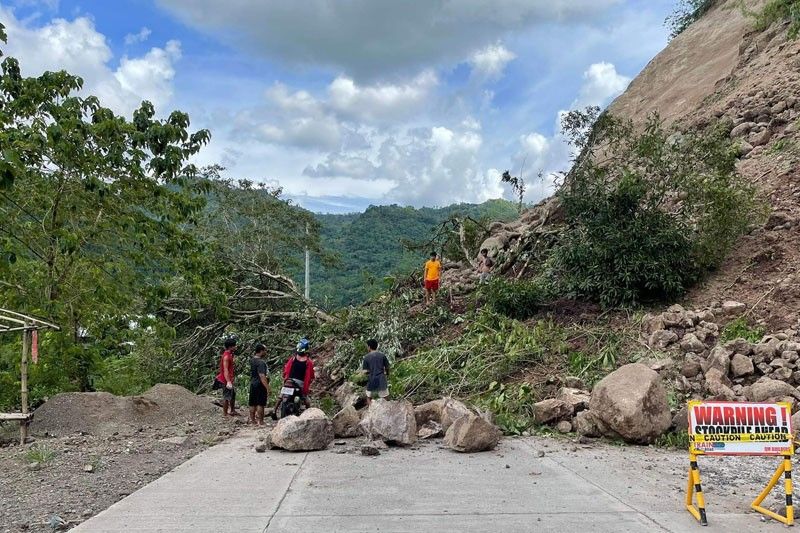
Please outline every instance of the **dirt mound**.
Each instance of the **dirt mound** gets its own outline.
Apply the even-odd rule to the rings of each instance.
[[[130,434],[145,426],[157,428],[175,425],[202,415],[206,415],[214,410],[214,406],[206,399],[196,395],[179,385],[159,384],[139,396],[121,397],[105,392],[77,393],[62,393],[54,396],[35,411],[32,427],[33,434],[66,435],[78,432],[95,435]]]

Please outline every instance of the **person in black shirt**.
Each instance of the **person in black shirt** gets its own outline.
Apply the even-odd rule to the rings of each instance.
[[[366,342],[369,350],[363,361],[362,372],[368,375],[367,389],[366,391],[368,406],[374,396],[383,399],[388,398],[388,378],[390,367],[389,361],[385,354],[377,351],[378,345],[376,339],[371,339]]]
[[[266,347],[260,343],[255,346],[255,352],[250,362],[251,370],[249,405],[250,412],[249,423],[264,426],[264,412],[270,390],[268,376],[268,368],[266,362],[263,358],[266,353]]]

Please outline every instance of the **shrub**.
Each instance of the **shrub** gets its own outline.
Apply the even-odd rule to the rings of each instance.
[[[800,0],[770,0],[762,9],[761,11],[754,14],[756,22],[756,28],[761,31],[778,21],[789,21],[789,37],[793,39],[797,37],[800,33]]]
[[[580,154],[558,193],[565,208],[567,228],[551,259],[549,270],[561,289],[572,296],[585,297],[607,306],[636,304],[645,301],[672,299],[681,294],[703,274],[719,265],[739,236],[758,220],[761,210],[755,199],[755,189],[738,175],[735,168],[736,152],[725,126],[720,124],[698,132],[677,133],[666,130],[657,115],[650,116],[644,127],[637,130],[631,121],[619,120],[607,114],[598,115],[596,108],[583,112],[572,112],[564,119],[564,129]]]
[[[483,287],[481,292],[487,305],[496,312],[515,319],[524,320],[534,315],[548,296],[548,289],[546,283],[540,280],[513,281],[498,277]]]

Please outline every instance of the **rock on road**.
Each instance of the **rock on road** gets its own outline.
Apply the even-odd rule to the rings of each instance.
[[[640,532],[645,531],[777,531],[784,526],[749,512],[749,503],[768,479],[774,460],[763,458],[701,458],[710,526],[702,529],[682,507],[688,458],[684,453],[647,448],[599,444],[577,447],[565,439],[531,438],[504,439],[496,451],[478,454],[460,454],[440,448],[438,442],[425,442],[415,449],[389,449],[374,458],[346,452],[336,445],[323,452],[291,453],[276,450],[254,453],[255,433],[240,435],[197,456],[72,530],[78,533],[182,531],[203,532],[387,532],[436,531],[441,532],[534,531]],[[768,503],[783,499],[778,492]]]

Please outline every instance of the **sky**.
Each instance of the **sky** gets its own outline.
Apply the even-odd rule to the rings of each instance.
[[[25,75],[35,76],[46,70],[65,69],[84,78],[84,93],[97,95],[106,106],[129,117],[143,99],[151,101],[163,118],[176,108],[189,113],[193,128],[209,128],[212,140],[196,158],[196,164],[222,164],[228,177],[245,178],[282,187],[285,195],[304,207],[319,212],[355,212],[372,205],[440,206],[514,196],[499,178],[505,169],[526,179],[526,201],[536,201],[553,192],[553,173],[568,169],[570,153],[559,131],[560,116],[567,110],[608,105],[666,44],[668,35],[664,22],[677,0],[114,0],[0,0],[0,21],[6,26],[9,40],[3,51],[19,59]]]

